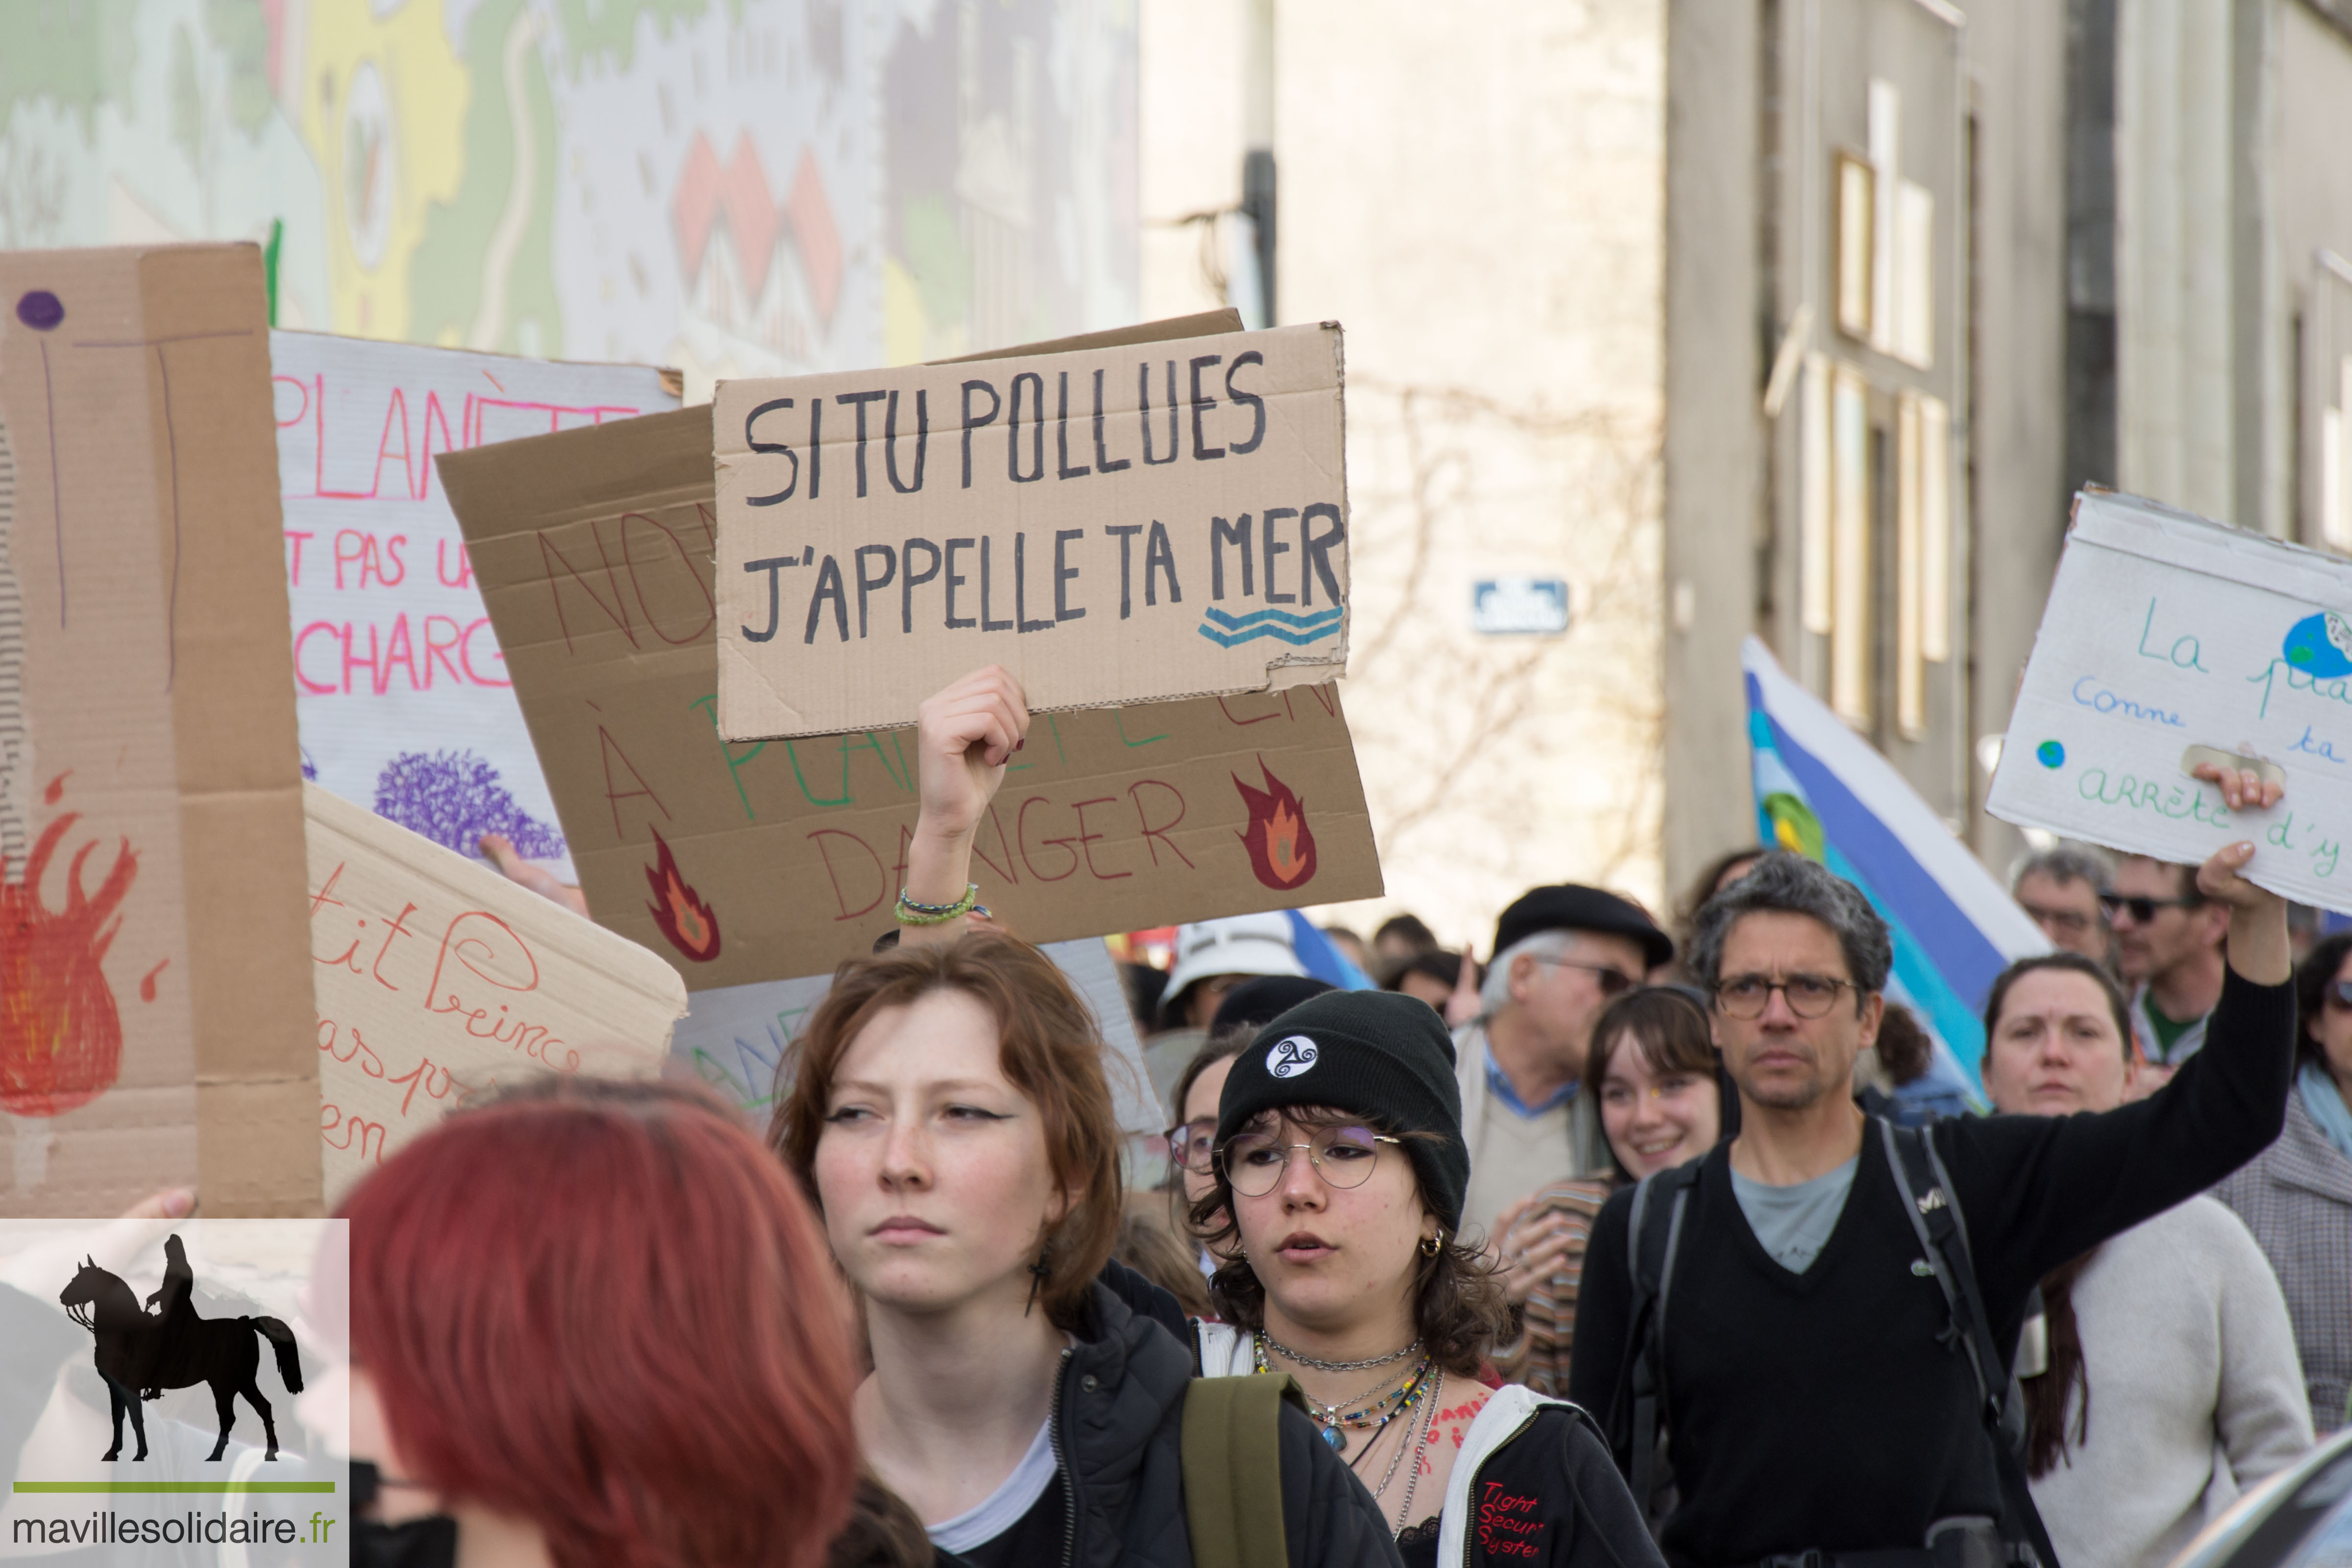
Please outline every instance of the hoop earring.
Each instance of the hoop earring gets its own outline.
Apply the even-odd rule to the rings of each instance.
[[[1444,1247],[1444,1237],[1442,1233],[1423,1238],[1419,1247],[1423,1257],[1434,1258]]]

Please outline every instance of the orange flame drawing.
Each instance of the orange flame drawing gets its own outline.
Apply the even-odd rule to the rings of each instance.
[[[66,905],[60,911],[47,909],[39,890],[49,862],[79,815],[68,812],[50,823],[30,851],[22,881],[0,880],[0,1106],[18,1116],[56,1116],[88,1103],[113,1085],[120,1072],[122,1036],[120,1016],[101,963],[121,923],[115,916],[136,876],[138,858],[126,841],[94,899],[83,888],[83,870],[98,841],[84,843],[69,863]],[[53,784],[47,799],[54,805],[58,791]]]
[[[1248,810],[1248,824],[1241,836],[1257,878],[1265,886],[1278,889],[1292,889],[1313,879],[1317,867],[1315,839],[1307,824],[1303,801],[1267,770],[1261,757],[1260,769],[1266,789],[1255,790],[1234,776],[1234,781]]]
[[[715,912],[680,876],[671,851],[656,829],[652,831],[658,849],[657,862],[645,870],[657,902],[647,907],[661,931],[684,956],[697,963],[708,963],[720,954],[721,938]]]

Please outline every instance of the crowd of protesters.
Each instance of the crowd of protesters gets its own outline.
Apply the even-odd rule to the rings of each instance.
[[[1407,914],[1339,945],[1381,988],[1341,990],[1307,974],[1286,917],[1244,917],[1181,929],[1171,968],[1134,987],[1151,1086],[1171,1114],[1164,1192],[1130,1192],[1098,1021],[1049,959],[987,920],[971,875],[973,835],[1029,723],[1018,685],[990,668],[926,702],[918,730],[920,801],[893,944],[842,967],[786,1061],[765,1146],[712,1102],[677,1086],[551,1082],[455,1115],[352,1193],[354,1441],[377,1498],[361,1556],[397,1563],[1495,1564],[2154,1568],[2242,1491],[2347,1421],[2352,1334],[2352,932],[2319,939],[2295,967],[2286,906],[2244,877],[2251,844],[2188,868],[2061,846],[2019,867],[2014,895],[2056,951],[2012,963],[1984,998],[1980,1107],[1935,1067],[1939,1046],[1890,993],[1889,929],[1856,888],[1801,856],[1748,847],[1707,868],[1669,931],[1635,900],[1596,887],[1536,886],[1501,911],[1484,965]],[[2207,768],[2231,805],[2275,804],[2274,781]]]

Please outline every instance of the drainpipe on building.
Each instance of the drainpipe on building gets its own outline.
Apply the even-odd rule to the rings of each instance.
[[[1274,149],[1275,97],[1274,92],[1274,0],[1247,0],[1244,46],[1244,160],[1241,211],[1251,222],[1258,285],[1255,319],[1246,321],[1251,327],[1270,327],[1276,323],[1276,174]],[[1248,318],[1252,302],[1235,300]]]

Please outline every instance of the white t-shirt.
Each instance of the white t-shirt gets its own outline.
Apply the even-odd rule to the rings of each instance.
[[[959,1555],[1005,1532],[1020,1521],[1038,1500],[1056,1473],[1049,1418],[1040,1428],[1025,1454],[1004,1481],[982,1501],[960,1515],[926,1528],[934,1547]]]

